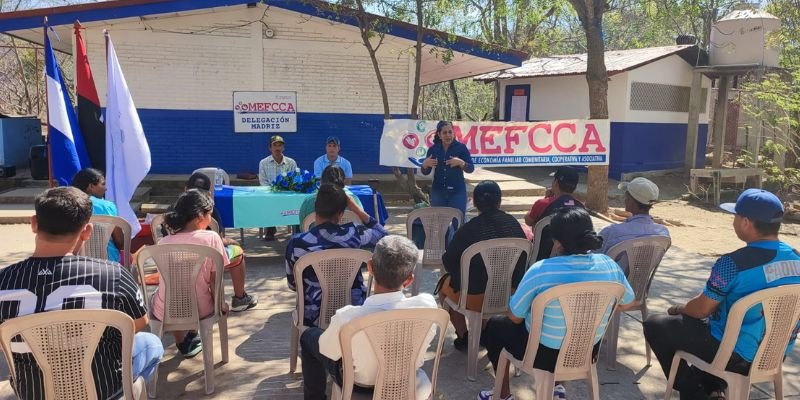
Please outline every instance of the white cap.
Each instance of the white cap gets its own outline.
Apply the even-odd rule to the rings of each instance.
[[[618,185],[619,189],[626,191],[630,194],[633,199],[642,204],[648,205],[653,203],[658,200],[659,190],[657,186],[651,181],[645,178],[639,177],[629,182],[623,182]]]

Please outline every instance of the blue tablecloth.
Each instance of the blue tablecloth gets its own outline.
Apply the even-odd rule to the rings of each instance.
[[[289,192],[272,192],[269,187],[249,186],[217,186],[215,190],[215,205],[221,217],[223,226],[227,228],[253,228],[277,226],[299,225],[299,208],[306,197],[312,195]],[[374,217],[373,190],[367,185],[354,185],[347,188],[359,197],[366,212]],[[382,224],[387,220],[388,214],[382,197],[379,192],[377,196],[380,220]]]

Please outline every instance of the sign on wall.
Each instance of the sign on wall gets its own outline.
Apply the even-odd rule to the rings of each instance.
[[[474,163],[483,166],[588,165],[607,165],[610,145],[610,121],[605,120],[573,120],[530,122],[516,122],[490,121],[486,122],[454,121],[454,132],[457,139],[468,147]],[[385,166],[419,168],[426,157],[427,149],[432,146],[437,121],[430,121],[401,119],[399,120],[385,120],[380,143],[380,165]]]
[[[250,92],[240,91],[233,94],[234,132],[240,133],[276,132],[280,133],[297,132],[297,99],[296,92]]]

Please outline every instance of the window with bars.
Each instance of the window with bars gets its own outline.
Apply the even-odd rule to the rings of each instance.
[[[631,89],[630,110],[647,111],[689,112],[689,100],[691,87],[685,86],[681,86],[642,82],[632,82]],[[702,88],[701,93],[701,99],[707,99],[708,88]],[[700,113],[706,113],[706,101],[702,101]]]

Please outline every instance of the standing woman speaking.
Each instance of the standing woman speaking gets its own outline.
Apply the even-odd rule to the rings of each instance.
[[[438,207],[451,207],[461,210],[462,216],[466,213],[467,196],[464,172],[470,173],[474,171],[474,165],[467,147],[456,140],[452,123],[447,121],[440,121],[437,125],[434,140],[434,145],[428,149],[427,156],[422,165],[421,172],[425,175],[429,175],[434,167],[435,169],[431,191],[431,206]]]

